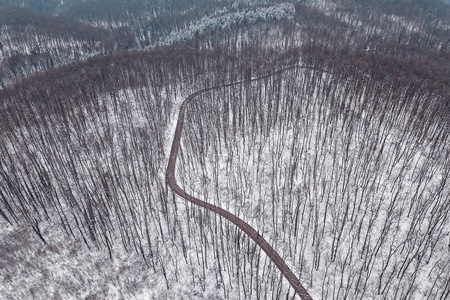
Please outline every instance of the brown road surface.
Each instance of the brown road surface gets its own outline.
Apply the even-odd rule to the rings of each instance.
[[[203,89],[192,94],[187,97],[180,106],[178,118],[169,159],[168,166],[166,172],[166,182],[176,194],[194,204],[205,208],[225,218],[237,226],[253,240],[256,244],[260,246],[289,282],[301,299],[308,300],[312,298],[289,267],[285,263],[278,253],[272,247],[256,230],[244,221],[233,214],[221,208],[194,197],[186,193],[177,183],[175,176],[175,169],[182,133],[186,110],[190,102],[194,100],[196,96],[211,90],[237,85],[266,78],[285,71],[289,69],[298,68],[298,66],[286,68],[273,73],[256,78],[222,85]]]

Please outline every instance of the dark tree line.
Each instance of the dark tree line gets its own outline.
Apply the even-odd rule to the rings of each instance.
[[[267,1],[256,2],[249,6],[244,4],[234,7],[233,2],[223,1],[140,1],[116,2],[96,0],[77,3],[64,8],[57,9],[58,15],[52,15],[47,10],[34,12],[26,2],[20,7],[0,3],[0,30],[2,34],[0,40],[0,50],[3,57],[0,72],[0,86],[3,88],[32,75],[58,66],[72,64],[80,61],[84,61],[93,56],[110,54],[116,52],[141,49],[149,49],[167,43],[166,38],[175,32],[183,33],[196,24],[203,16],[212,14],[218,9],[224,9],[231,13],[238,11],[245,11],[254,6],[258,7]],[[219,46],[215,43],[211,44],[211,39],[224,41],[220,29],[208,28],[205,33],[198,33],[194,39],[198,43],[204,43],[200,40],[205,40],[209,48]],[[172,43],[179,43],[182,41],[172,41]]]
[[[364,80],[364,76],[370,75],[371,80],[388,83],[401,87],[409,87],[413,94],[428,92],[440,95],[444,98],[448,98],[448,91],[446,87],[450,85],[450,70],[448,66],[436,61],[418,58],[403,58],[390,54],[382,54],[375,52],[353,51],[349,49],[333,49],[322,46],[311,46],[303,47],[304,60],[309,64],[313,64],[319,68],[326,68],[331,70],[337,74],[360,74],[359,80]],[[445,59],[445,54],[441,58]]]

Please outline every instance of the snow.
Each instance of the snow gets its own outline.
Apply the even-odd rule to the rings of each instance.
[[[181,41],[193,39],[196,35],[205,33],[208,30],[223,30],[231,28],[232,26],[244,24],[253,24],[257,22],[261,22],[276,21],[284,19],[291,19],[295,13],[295,7],[290,3],[283,3],[267,7],[261,7],[254,9],[249,9],[244,11],[232,12],[227,12],[225,9],[217,11],[211,15],[202,17],[200,20],[194,21],[186,28],[179,30],[172,31],[161,43],[161,45],[169,45]]]
[[[258,101],[254,106],[262,109],[267,117],[267,103],[277,96],[269,94],[255,95],[248,91],[257,90],[258,83],[253,83],[241,92],[237,86],[224,92],[217,91],[200,98],[186,120],[183,146],[185,155],[178,168],[178,176],[187,192],[230,211],[246,221],[262,234],[293,267],[303,264],[301,281],[310,286],[309,291],[318,298],[327,276],[324,270],[331,271],[333,280],[348,282],[352,297],[372,299],[376,295],[378,286],[377,280],[382,272],[404,271],[406,275],[393,283],[401,292],[406,292],[408,285],[428,276],[427,266],[440,260],[445,251],[450,228],[448,219],[440,219],[444,232],[434,231],[436,248],[418,241],[419,236],[424,239],[435,217],[433,211],[447,201],[450,188],[448,181],[440,182],[447,171],[442,162],[447,158],[432,148],[431,140],[418,143],[419,136],[412,134],[405,140],[404,124],[379,119],[366,123],[359,103],[351,103],[351,109],[333,119],[329,119],[333,114],[332,106],[328,107],[321,89],[317,88],[312,99],[304,94],[297,95],[296,99],[303,98],[300,111],[304,113],[303,119],[297,119],[295,125],[261,124],[262,131],[253,131],[248,125],[240,126],[234,134],[230,129],[226,139],[216,127],[231,128],[231,121],[227,124],[219,102],[244,103],[243,107],[253,106],[249,101]],[[431,279],[427,283],[415,284],[415,300],[430,292]],[[415,254],[423,252],[429,260],[405,265]],[[362,117],[352,121],[352,132],[344,120],[344,114]],[[342,292],[340,285],[325,287],[325,291],[331,293]],[[298,230],[293,227],[293,216],[301,214]],[[307,237],[296,239],[292,234],[293,229]],[[303,153],[294,163],[292,153]],[[311,264],[317,260],[320,266],[316,271]],[[301,254],[293,252],[291,248],[304,249]],[[269,82],[266,90],[271,91],[275,83]],[[346,98],[338,98],[334,100],[345,104]],[[208,123],[216,124],[213,128],[205,128]],[[442,183],[446,192],[438,192]],[[234,119],[229,109],[228,120]],[[352,274],[362,275],[357,281]],[[282,102],[290,97],[281,95]],[[194,138],[202,131],[202,138]],[[279,120],[289,121],[279,115]],[[388,261],[386,267],[379,263]],[[366,288],[356,286],[364,283]],[[330,138],[330,127],[334,132]],[[303,82],[297,76],[296,82]],[[300,211],[294,209],[299,204]],[[281,87],[282,94],[287,92]],[[246,124],[250,124],[248,115]],[[386,281],[386,275],[381,280]]]

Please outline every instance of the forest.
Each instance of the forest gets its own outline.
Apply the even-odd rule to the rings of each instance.
[[[62,1],[0,0],[0,267],[0,299],[438,299],[450,298],[450,6],[441,1],[329,0],[289,1],[241,0],[204,0]]]

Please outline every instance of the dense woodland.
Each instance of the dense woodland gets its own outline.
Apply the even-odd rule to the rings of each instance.
[[[72,1],[71,5],[56,1],[4,1],[0,1],[0,216],[4,230],[0,232],[0,277],[6,284],[0,290],[9,299],[69,296],[90,299],[136,297],[147,290],[147,298],[246,299],[281,299],[295,297],[292,288],[261,249],[231,223],[176,196],[166,185],[165,171],[180,103],[189,95],[203,88],[218,87],[196,97],[187,110],[176,176],[181,187],[190,194],[228,210],[253,226],[278,252],[315,299],[447,299],[450,295],[450,125],[450,7],[439,1],[326,0],[308,1],[113,1]],[[107,279],[76,279],[51,273],[44,262],[64,259],[63,253],[70,253],[80,261],[91,252],[105,257],[82,275],[88,278],[118,264],[120,272],[108,271]],[[53,283],[53,288],[38,288],[44,281]],[[240,81],[245,82],[227,87],[221,85]],[[113,293],[110,285],[122,287]],[[126,265],[133,258],[134,268]]]

